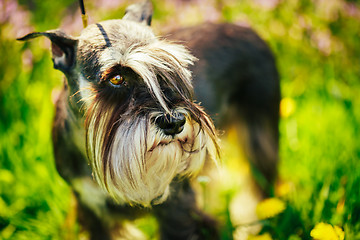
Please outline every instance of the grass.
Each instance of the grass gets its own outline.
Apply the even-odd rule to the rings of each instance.
[[[360,158],[360,99],[357,95],[360,91],[360,50],[358,29],[360,29],[360,7],[357,1],[317,1],[305,0],[267,1],[277,3],[273,6],[260,3],[265,1],[241,1],[221,0],[182,4],[178,1],[155,0],[154,28],[157,33],[176,25],[183,26],[209,19],[250,25],[267,41],[275,53],[281,75],[282,107],[280,150],[281,161],[280,170],[281,183],[277,189],[276,197],[285,203],[285,209],[271,218],[262,220],[263,227],[257,239],[311,239],[311,231],[322,222],[340,227],[345,232],[345,239],[360,239],[360,173],[358,169]],[[61,24],[68,33],[80,32],[81,20],[75,5],[71,0],[54,2],[36,0],[29,2],[21,1],[15,10],[3,6],[7,4],[17,4],[15,0],[6,0],[1,4],[4,17],[0,17],[0,107],[1,111],[0,126],[0,239],[75,239],[80,230],[73,214],[74,205],[68,185],[58,176],[54,166],[51,142],[51,124],[54,112],[52,101],[52,89],[61,86],[62,73],[52,69],[47,41],[40,39],[25,44],[19,43],[14,40],[20,32],[26,33],[32,29],[43,30],[56,28]],[[236,182],[225,181],[217,187],[218,196],[212,196],[215,187],[205,181],[202,185],[203,207],[222,221],[222,239],[232,239],[241,226],[233,223],[230,210],[232,200],[237,193],[238,186]],[[117,7],[107,7],[105,1],[87,1],[89,16],[95,21],[121,16],[126,4],[121,2]],[[234,139],[229,138],[224,147],[231,150],[224,160],[228,167],[247,171],[240,163],[241,153],[236,153]],[[152,218],[136,220],[136,224],[150,238],[156,238],[156,221]]]

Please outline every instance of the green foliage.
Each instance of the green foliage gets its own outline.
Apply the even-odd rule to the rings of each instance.
[[[291,112],[283,116],[280,126],[281,135],[280,150],[281,159],[280,177],[291,189],[278,197],[287,202],[287,208],[276,217],[262,221],[263,226],[262,233],[270,233],[273,239],[311,239],[310,232],[318,222],[324,222],[343,227],[346,239],[360,239],[360,173],[358,169],[360,158],[360,124],[360,82],[360,34],[360,6],[358,1],[320,1],[304,0],[274,1],[229,0],[205,1],[206,9],[190,1],[155,1],[154,27],[157,33],[169,28],[169,23],[180,26],[190,25],[209,19],[250,25],[268,42],[276,56],[281,76],[282,96],[294,101]],[[47,43],[43,38],[25,44],[14,41],[19,32],[52,29],[62,26],[70,33],[81,32],[80,20],[71,19],[80,19],[76,1],[21,1],[15,10],[3,9],[4,17],[0,17],[0,105],[1,112],[0,125],[0,239],[73,239],[79,232],[79,227],[68,218],[72,210],[70,189],[58,175],[54,167],[51,140],[51,126],[54,110],[52,103],[52,89],[61,86],[62,73],[52,69]],[[231,183],[220,195],[221,208],[209,209],[223,222],[222,239],[231,239],[236,227],[232,225],[228,206],[236,190]],[[85,1],[93,22],[121,16],[127,4],[120,3],[115,7],[105,8],[105,1]],[[151,238],[155,237],[156,224],[154,219],[138,220],[137,225]],[[17,5],[16,0],[5,0],[2,4],[13,4]],[[209,208],[217,203],[208,202]],[[68,23],[64,22],[66,18],[70,19]],[[263,2],[273,2],[269,5]]]

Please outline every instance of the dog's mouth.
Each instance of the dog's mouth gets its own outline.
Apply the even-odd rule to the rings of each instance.
[[[206,148],[206,142],[202,142],[200,145],[195,143],[195,139],[201,135],[202,135],[200,127],[197,122],[190,119],[187,119],[184,125],[182,130],[179,134],[175,135],[169,135],[163,134],[162,130],[157,127],[153,125],[156,132],[156,137],[150,140],[147,148],[147,152],[151,154],[155,151],[162,151],[167,149],[165,148],[177,147],[182,150],[183,154],[194,154],[198,153]]]
[[[171,144],[180,144],[180,146],[184,149],[183,145],[189,144],[189,138],[187,137],[182,138],[174,137],[170,139],[164,139],[158,142],[154,142],[148,150],[148,152],[153,152],[156,148],[161,147],[165,147]]]

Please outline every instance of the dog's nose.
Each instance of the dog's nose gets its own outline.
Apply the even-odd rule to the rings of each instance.
[[[163,130],[164,134],[173,136],[177,134],[181,133],[184,128],[184,125],[186,121],[185,116],[181,113],[174,113],[173,115],[167,114],[165,114],[157,118],[155,122],[157,126]]]

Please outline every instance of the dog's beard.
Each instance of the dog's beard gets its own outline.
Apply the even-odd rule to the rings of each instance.
[[[217,154],[216,136],[210,118],[200,109],[196,109],[201,113],[197,121],[193,120],[188,112],[184,109],[176,110],[182,112],[186,117],[186,123],[182,132],[174,137],[165,135],[154,123],[157,113],[136,116],[129,114],[124,114],[114,122],[111,114],[102,114],[95,108],[89,118],[87,126],[87,140],[88,154],[95,178],[100,185],[115,199],[121,202],[126,202],[148,206],[152,204],[158,204],[166,200],[170,193],[169,185],[176,176],[194,176],[200,171],[207,156],[215,158]]]

